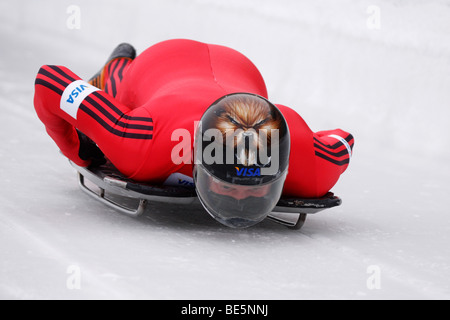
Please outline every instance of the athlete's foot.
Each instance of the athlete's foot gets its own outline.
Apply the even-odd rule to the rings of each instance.
[[[123,66],[122,71],[125,66],[136,57],[136,51],[133,46],[127,43],[122,43],[115,48],[105,64],[89,81],[90,84],[93,85],[102,90],[105,90],[105,87],[110,77],[114,72],[112,67],[114,64],[116,69],[119,65]],[[124,62],[121,61],[124,60]]]

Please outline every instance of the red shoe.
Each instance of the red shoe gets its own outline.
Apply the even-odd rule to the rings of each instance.
[[[127,66],[135,59],[136,55],[136,51],[133,46],[127,43],[122,43],[117,46],[114,50],[101,70],[98,71],[88,82],[93,85],[102,90],[106,91],[114,96],[116,93],[115,86],[111,86],[109,83],[112,77],[117,76],[119,81],[122,79],[122,75],[125,68]]]

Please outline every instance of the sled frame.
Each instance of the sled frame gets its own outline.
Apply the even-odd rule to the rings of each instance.
[[[77,170],[79,186],[84,193],[113,209],[128,216],[137,217],[141,216],[147,208],[149,203],[153,202],[184,205],[200,205],[200,201],[191,188],[182,188],[175,187],[163,189],[163,187],[149,186],[154,189],[159,193],[168,193],[163,195],[159,194],[153,194],[152,190],[148,193],[138,192],[130,185],[130,181],[128,181],[115,174],[100,176],[101,169],[80,167],[70,161],[71,165]],[[323,210],[334,207],[339,206],[342,202],[340,198],[329,192],[325,197],[318,199],[299,199],[295,198],[289,199],[282,198],[272,212],[267,218],[272,221],[293,229],[301,229],[305,222],[308,214],[315,214]],[[126,206],[113,198],[122,198],[135,199],[138,203],[136,207],[132,207]],[[100,190],[95,191],[86,184],[87,179]]]

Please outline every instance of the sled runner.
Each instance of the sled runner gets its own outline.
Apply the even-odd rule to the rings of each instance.
[[[76,169],[78,173],[79,185],[84,192],[103,203],[125,214],[136,217],[143,214],[149,202],[154,202],[183,205],[196,205],[201,206],[196,194],[195,188],[188,186],[173,186],[153,185],[134,181],[125,177],[110,163],[97,167],[80,167],[70,161],[71,165]],[[281,198],[273,211],[268,217],[268,219],[294,229],[300,229],[305,222],[307,214],[314,214],[326,209],[338,206],[342,203],[341,199],[330,192],[322,198],[312,199],[288,198]],[[124,204],[127,198],[135,199],[138,204],[133,209]],[[86,180],[88,180],[100,189],[96,192],[86,184]]]

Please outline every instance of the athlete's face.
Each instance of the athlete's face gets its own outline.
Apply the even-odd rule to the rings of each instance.
[[[210,186],[210,190],[218,194],[235,198],[236,200],[240,200],[245,199],[251,197],[256,197],[258,198],[266,196],[270,190],[270,185],[254,187],[255,188],[243,188],[235,187],[228,185],[215,183],[211,180]]]

